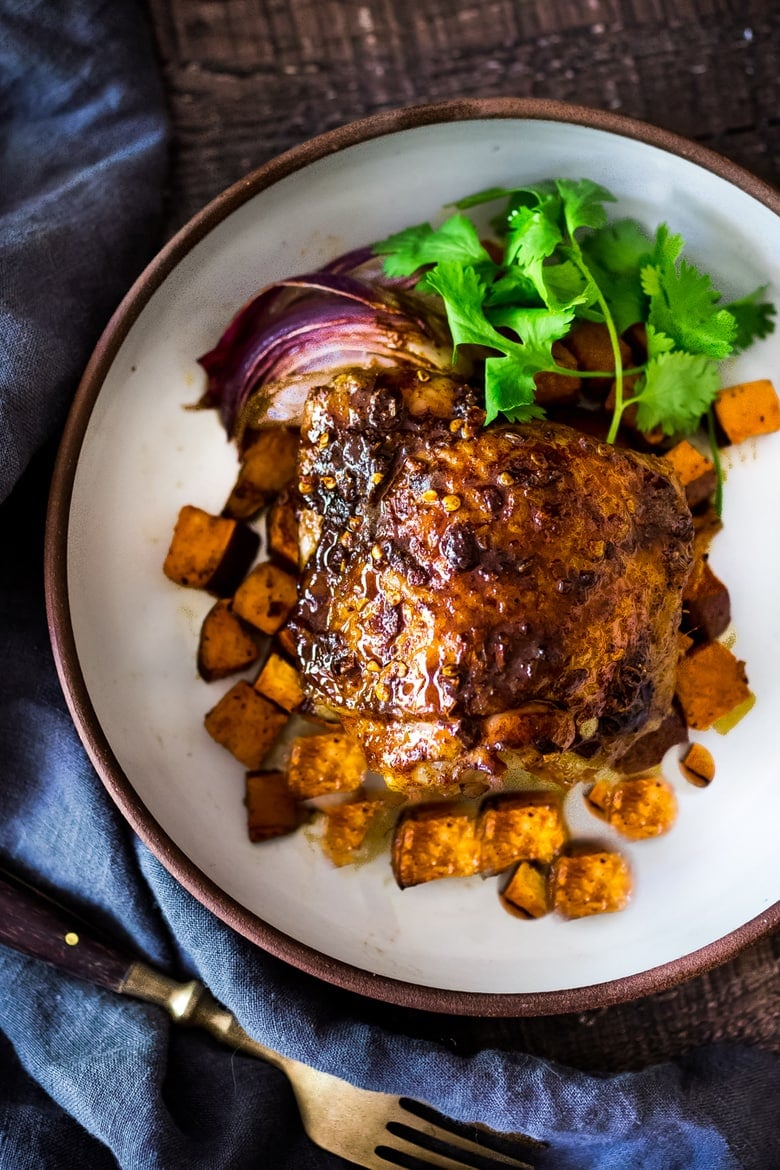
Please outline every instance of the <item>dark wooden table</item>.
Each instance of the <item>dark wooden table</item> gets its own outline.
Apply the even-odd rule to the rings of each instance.
[[[780,6],[769,0],[148,0],[168,96],[173,135],[166,225],[169,234],[228,185],[268,159],[318,133],[380,110],[462,96],[547,97],[638,117],[701,142],[780,186]],[[772,936],[706,975],[644,1000],[575,1015],[513,1020],[475,1020],[389,1008],[323,986],[323,994],[343,1001],[343,1011],[407,1034],[433,1038],[464,1054],[489,1045],[543,1055],[589,1070],[626,1070],[676,1056],[696,1045],[718,1041],[743,1042],[780,1052],[780,937]]]

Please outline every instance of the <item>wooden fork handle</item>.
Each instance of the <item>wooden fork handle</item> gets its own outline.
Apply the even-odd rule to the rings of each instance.
[[[117,949],[101,942],[92,935],[77,916],[25,883],[7,874],[0,874],[0,942],[26,955],[46,961],[75,976],[115,991],[119,990],[134,960]]]
[[[285,1064],[281,1057],[249,1036],[231,1013],[216,1001],[199,981],[178,982],[159,971],[95,937],[75,914],[14,876],[0,871],[0,942],[31,957],[43,960],[76,977],[119,993],[161,1006],[177,1022],[203,1028],[229,1047],[250,1053],[278,1066]]]

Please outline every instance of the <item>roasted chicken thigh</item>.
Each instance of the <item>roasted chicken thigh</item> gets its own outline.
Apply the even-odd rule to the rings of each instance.
[[[361,740],[371,765],[395,787],[437,786],[448,791],[479,773],[489,783],[513,761],[532,771],[554,767],[564,777],[563,761],[592,756],[607,764],[666,716],[673,699],[681,596],[692,561],[692,520],[683,492],[662,460],[615,447],[551,421],[485,426],[476,392],[463,380],[426,373],[360,370],[343,374],[310,394],[304,412],[299,470],[302,581],[300,600],[291,622],[311,705],[329,709]]]

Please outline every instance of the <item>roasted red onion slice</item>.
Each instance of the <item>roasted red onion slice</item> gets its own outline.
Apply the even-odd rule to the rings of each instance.
[[[444,317],[426,299],[409,291],[408,281],[389,280],[381,273],[381,262],[367,249],[358,249],[335,259],[319,271],[286,279],[266,287],[237,314],[215,347],[199,359],[209,378],[202,405],[217,408],[228,435],[239,437],[250,419],[252,427],[273,424],[298,425],[308,390],[342,370],[357,366],[411,366],[435,371],[452,368],[452,340]]]

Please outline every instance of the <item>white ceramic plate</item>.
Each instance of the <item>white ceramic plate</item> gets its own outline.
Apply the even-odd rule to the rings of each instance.
[[[48,540],[49,594],[55,649],[71,708],[98,770],[134,827],[189,889],[250,938],[292,962],[335,982],[398,1002],[458,1011],[511,1013],[568,1010],[646,992],[710,965],[777,922],[780,893],[780,759],[777,723],[780,712],[780,550],[775,519],[780,487],[780,434],[749,442],[727,456],[724,531],[713,544],[712,564],[731,589],[738,655],[746,661],[757,706],[728,736],[700,735],[717,759],[717,780],[705,791],[686,784],[671,757],[665,773],[679,795],[679,822],[665,839],[618,847],[631,859],[637,889],[626,912],[579,921],[518,922],[499,908],[494,880],[446,880],[402,892],[395,887],[386,855],[361,868],[334,870],[306,834],[255,847],[246,836],[242,768],[203,730],[203,715],[231,683],[202,683],[194,667],[199,625],[212,599],[169,583],[160,571],[176,514],[185,502],[219,512],[236,472],[236,460],[214,412],[187,411],[204,387],[196,357],[211,347],[235,312],[259,288],[275,278],[314,268],[339,253],[421,220],[441,218],[443,205],[480,187],[563,176],[594,178],[620,197],[614,215],[636,217],[651,229],[663,218],[688,241],[687,254],[711,271],[728,299],[767,282],[769,298],[780,304],[780,224],[777,195],[728,163],[661,132],[608,115],[541,104],[507,101],[470,103],[381,116],[314,141],[269,165],[216,201],[173,241],[128,296],[93,359],[73,410],[58,470]],[[778,375],[780,338],[775,334],[732,363],[730,380]],[[574,832],[606,836],[574,792],[567,809]]]

